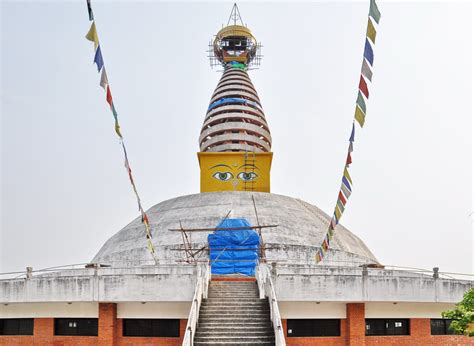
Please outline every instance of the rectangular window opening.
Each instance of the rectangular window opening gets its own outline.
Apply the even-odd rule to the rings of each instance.
[[[54,318],[54,335],[65,336],[98,336],[98,318]]]
[[[366,319],[365,324],[366,336],[372,336],[395,335],[409,335],[409,319]]]
[[[17,319],[0,319],[0,335],[33,335],[34,322],[34,318],[21,318]]]
[[[288,337],[319,337],[340,336],[340,319],[287,319],[287,333]]]
[[[123,336],[136,337],[180,337],[180,319],[123,319]]]
[[[431,335],[452,335],[456,333],[450,329],[448,328],[450,327],[452,320],[450,319],[432,319],[430,320],[431,330]]]

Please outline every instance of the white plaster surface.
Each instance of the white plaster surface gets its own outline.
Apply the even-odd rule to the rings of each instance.
[[[343,319],[346,318],[346,304],[338,302],[320,302],[318,305],[316,301],[296,302],[283,301],[278,304],[281,316],[284,319],[323,318],[339,318]]]
[[[159,203],[147,211],[151,226],[153,239],[160,260],[175,262],[185,258],[184,251],[173,251],[183,247],[181,232],[169,232],[170,228],[180,228],[180,221],[184,228],[211,228],[216,226],[230,210],[230,218],[245,218],[253,225],[257,225],[252,199],[254,195],[260,225],[278,225],[278,227],[262,229],[263,240],[271,250],[266,251],[267,259],[288,262],[295,261],[314,264],[316,252],[326,233],[330,217],[317,207],[295,198],[275,194],[256,192],[213,192],[182,196]],[[137,218],[109,239],[103,246],[92,261],[104,263],[146,261],[151,259],[147,249],[142,227],[141,220]],[[338,224],[326,261],[336,260],[350,262],[373,263],[378,261],[361,239],[342,226]],[[196,232],[191,234],[192,246],[198,248],[207,245],[207,237],[210,232]],[[204,260],[208,257],[204,254]]]
[[[188,317],[191,306],[191,302],[147,302],[144,304],[136,302],[125,302],[117,304],[117,318],[172,318],[187,319]]]
[[[63,318],[71,317],[80,318],[78,317],[87,318],[98,318],[98,303],[94,302],[76,302],[69,304],[64,302],[62,303],[14,303],[6,305],[4,304],[0,305],[0,318],[54,318],[52,317]]]
[[[395,304],[387,302],[370,302],[365,304],[365,312],[366,318],[441,318],[441,312],[454,308],[454,304],[444,303],[397,303]]]

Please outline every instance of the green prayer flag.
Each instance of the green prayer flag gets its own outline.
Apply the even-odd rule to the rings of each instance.
[[[364,125],[365,121],[365,115],[364,113],[359,106],[356,106],[355,117],[355,118],[361,127],[361,129]]]
[[[337,205],[341,211],[342,212],[344,212],[345,208],[345,207],[339,199],[337,202]]]
[[[380,11],[379,11],[376,3],[375,0],[371,0],[370,3],[369,16],[371,16],[375,21],[378,25],[381,16]]]
[[[366,106],[365,101],[363,97],[361,92],[359,91],[358,93],[357,102],[356,102],[357,104],[361,109],[363,113],[366,113]]]

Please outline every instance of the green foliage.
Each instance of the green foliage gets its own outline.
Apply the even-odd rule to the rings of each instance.
[[[453,310],[449,310],[442,313],[443,318],[451,319],[453,320],[449,328],[457,334],[462,334],[472,336],[474,336],[474,328],[469,324],[474,324],[474,288],[469,289],[471,290],[465,292],[464,296],[462,301],[457,304]]]

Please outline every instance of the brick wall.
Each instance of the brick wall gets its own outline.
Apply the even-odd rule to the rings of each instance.
[[[300,345],[333,346],[346,346],[346,341],[347,335],[346,320],[341,318],[341,336],[337,337],[288,337],[287,330],[287,319],[282,320],[282,324],[287,345],[292,346]]]
[[[441,345],[445,346],[456,345],[461,346],[474,345],[474,337],[461,336],[455,335],[431,335],[430,318],[414,318],[410,319],[410,335],[404,336],[365,336],[365,307],[363,303],[352,303],[346,305],[346,319],[341,319],[341,337],[288,337],[287,332],[287,320],[282,320],[287,345],[326,345],[331,346],[339,345],[362,346],[381,345],[388,346],[409,345],[413,346],[424,345]]]
[[[29,346],[33,345],[38,346],[83,346],[128,345],[126,346],[138,345],[181,346],[184,334],[187,323],[187,319],[180,320],[180,337],[172,338],[123,337],[122,320],[117,318],[117,308],[115,303],[100,303],[99,307],[98,336],[54,336],[54,318],[35,318],[33,336],[0,336],[0,346]]]

